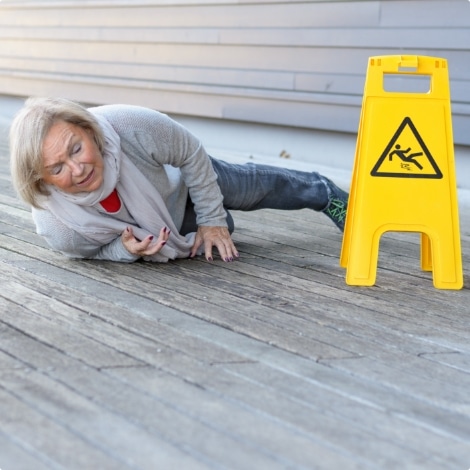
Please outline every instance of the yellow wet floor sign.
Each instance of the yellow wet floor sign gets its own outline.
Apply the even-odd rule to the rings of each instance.
[[[380,237],[387,231],[421,232],[421,266],[423,270],[432,271],[434,287],[444,289],[460,289],[463,285],[463,279],[453,145],[447,60],[439,58],[418,56],[383,56],[370,58],[368,67],[359,128],[353,175],[341,255],[341,266],[347,268],[346,284],[367,286],[375,284]],[[426,92],[406,91],[385,91],[384,79],[388,74],[403,81],[406,89],[406,80],[428,76],[430,87]]]

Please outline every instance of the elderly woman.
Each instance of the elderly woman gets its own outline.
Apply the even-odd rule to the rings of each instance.
[[[165,115],[146,108],[124,105],[103,106],[87,109],[76,103],[64,99],[30,98],[14,119],[10,132],[11,170],[14,185],[20,197],[31,206],[37,233],[44,237],[52,248],[70,257],[132,262],[140,259],[163,262],[170,259],[193,257],[204,252],[207,260],[212,261],[214,246],[224,261],[231,261],[239,255],[230,235],[234,228],[229,209],[246,211],[268,208],[289,210],[307,208],[325,213],[343,231],[348,195],[321,174],[303,172],[256,164],[234,165],[209,157],[199,140],[183,127]]]

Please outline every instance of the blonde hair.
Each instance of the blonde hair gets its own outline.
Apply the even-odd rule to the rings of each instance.
[[[100,152],[104,150],[104,138],[103,133],[95,117],[86,108],[75,102],[59,98],[29,98],[22,109],[18,112],[13,121],[10,130],[10,167],[13,185],[19,197],[32,206],[37,208],[41,208],[40,200],[42,196],[46,196],[50,194],[42,179],[43,169],[43,156],[42,152],[44,140],[51,127],[58,121],[63,121],[91,131]]]

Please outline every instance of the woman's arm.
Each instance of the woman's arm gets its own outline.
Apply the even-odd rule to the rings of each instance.
[[[239,255],[227,227],[226,214],[223,204],[223,196],[217,183],[217,177],[210,160],[201,142],[181,125],[164,116],[171,130],[171,138],[169,142],[169,158],[165,163],[179,167],[193,203],[196,214],[196,221],[198,225],[198,229],[190,256],[195,257],[198,250],[203,245],[206,258],[209,262],[213,260],[212,249],[216,247],[222,259],[227,262],[231,261]]]
[[[101,246],[93,243],[65,225],[51,213],[46,210],[38,210],[33,208],[32,213],[33,219],[36,225],[37,233],[45,239],[51,248],[62,253],[68,257],[75,258],[105,260],[132,263],[141,257],[138,255],[132,254],[125,248],[121,237],[119,236],[109,244]]]
[[[226,213],[223,204],[223,196],[217,183],[217,177],[210,160],[201,142],[184,127],[167,116],[151,109],[133,106],[113,105],[97,108],[93,111],[105,116],[121,137],[121,146],[141,169],[158,189],[173,216],[179,212],[183,216],[187,198],[186,193],[164,170],[164,164],[178,168],[193,203],[196,214],[196,221],[199,227],[191,255],[194,256],[200,246],[204,246],[206,259],[212,259],[212,247],[216,246],[223,260],[229,261],[239,256],[227,228]]]
[[[171,175],[165,172],[164,165],[168,165],[179,169],[182,180],[188,190],[196,212],[198,225],[215,226],[226,226],[226,215],[223,205],[223,197],[217,182],[217,177],[207,153],[199,140],[184,127],[164,114],[142,107],[123,105],[111,105],[94,108],[93,112],[104,116],[111,124],[120,136],[122,148],[147,177],[158,189],[164,199],[169,205],[170,212],[177,210],[184,210],[186,203],[186,193],[179,193],[177,186],[182,184],[171,180]],[[177,206],[171,208],[172,203]]]

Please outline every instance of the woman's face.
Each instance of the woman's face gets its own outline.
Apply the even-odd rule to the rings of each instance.
[[[103,181],[103,159],[90,131],[64,121],[58,121],[52,125],[43,142],[43,163],[44,167],[42,178],[45,183],[52,185],[65,192],[70,193],[90,192],[99,188]]]

